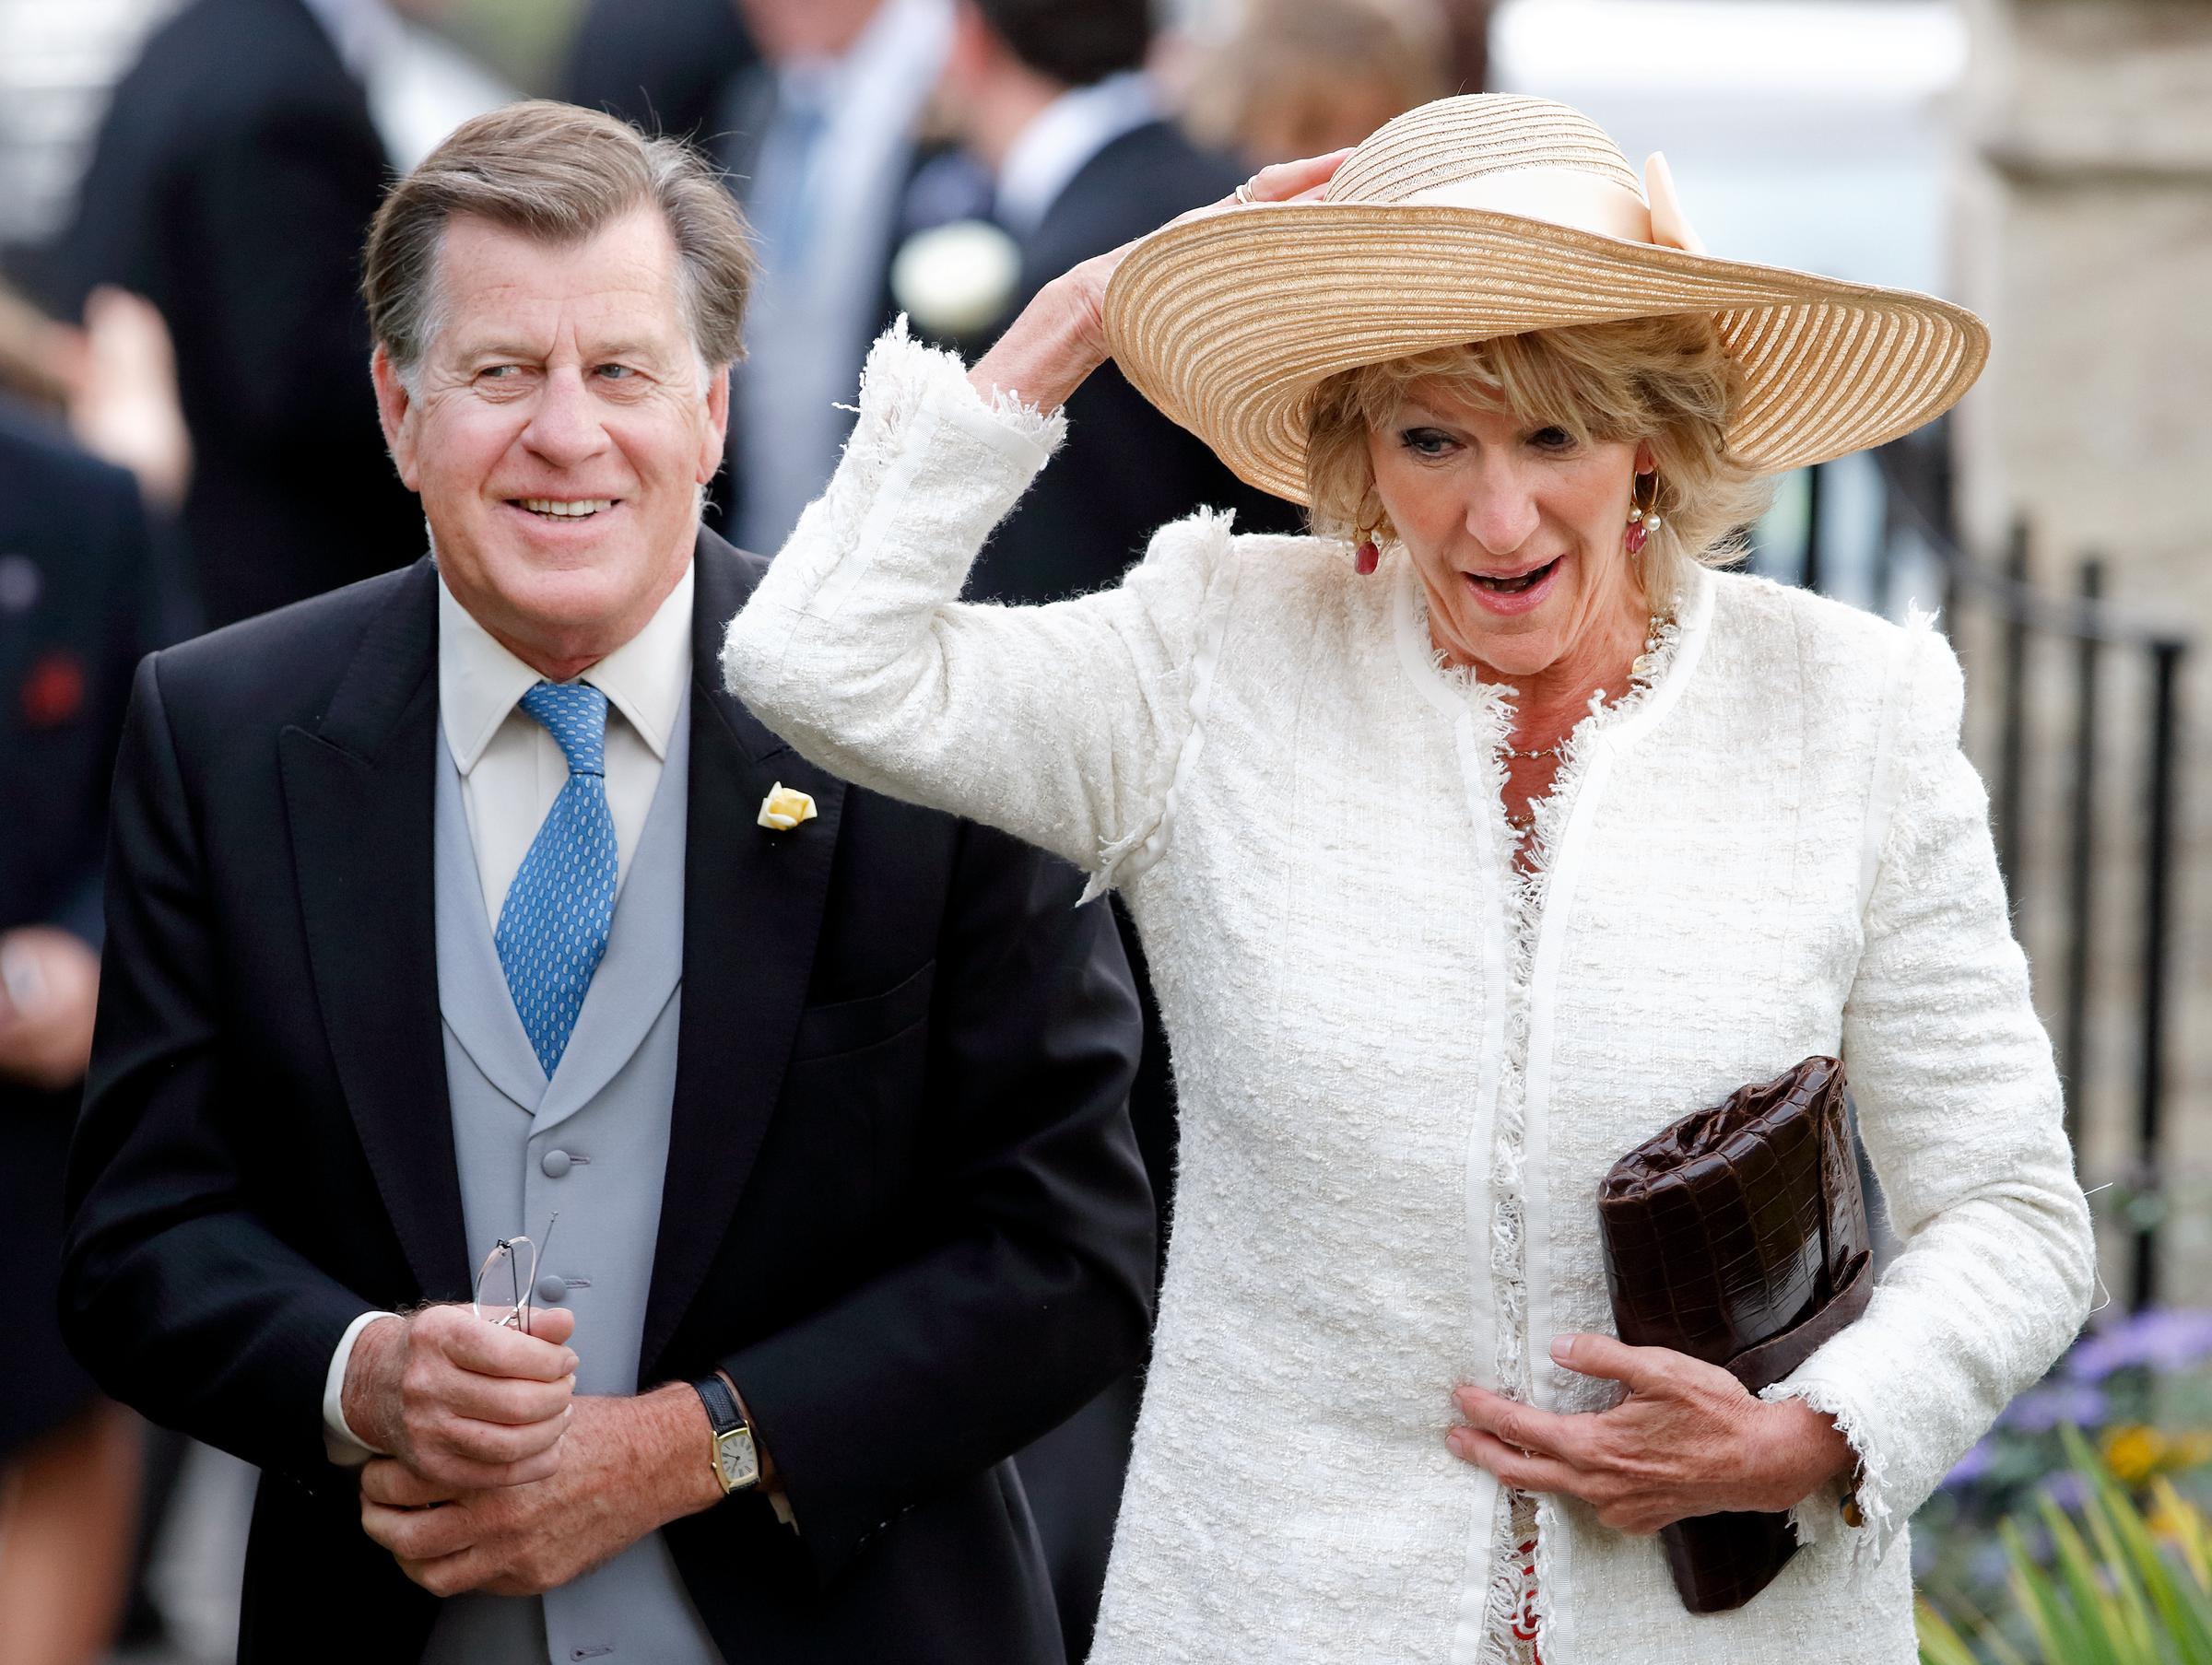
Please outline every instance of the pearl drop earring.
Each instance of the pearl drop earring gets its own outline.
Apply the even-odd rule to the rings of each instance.
[[[1652,475],[1651,501],[1653,506],[1647,508],[1632,501],[1627,519],[1626,548],[1631,556],[1640,555],[1644,547],[1649,534],[1661,529],[1663,522],[1655,508],[1658,490],[1655,470]]]

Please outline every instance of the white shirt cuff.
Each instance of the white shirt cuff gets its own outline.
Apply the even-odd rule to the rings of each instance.
[[[357,1318],[343,1333],[335,1348],[327,1374],[322,1406],[326,1457],[335,1465],[351,1468],[362,1467],[373,1457],[388,1455],[360,1439],[345,1420],[342,1405],[343,1388],[351,1354],[359,1336],[373,1321],[398,1316],[386,1311],[369,1311]]]

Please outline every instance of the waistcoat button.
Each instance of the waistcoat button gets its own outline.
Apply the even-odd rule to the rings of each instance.
[[[548,1272],[539,1276],[535,1291],[539,1302],[547,1304],[559,1304],[564,1301],[569,1289],[565,1280],[555,1274]]]
[[[567,1174],[572,1166],[572,1158],[565,1150],[555,1149],[545,1153],[541,1159],[541,1170],[548,1178],[559,1178]]]

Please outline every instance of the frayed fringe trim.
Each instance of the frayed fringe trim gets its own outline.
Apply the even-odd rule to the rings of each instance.
[[[1880,1561],[1894,1535],[1895,1524],[1887,1494],[1882,1453],[1871,1444],[1861,1418],[1849,1400],[1831,1384],[1815,1381],[1774,1383],[1760,1393],[1761,1400],[1771,1401],[1794,1398],[1833,1419],[1858,1460],[1857,1498],[1864,1524],[1854,1530],[1843,1523],[1833,1489],[1825,1486],[1791,1510],[1792,1526],[1800,1544],[1817,1544],[1835,1530],[1848,1532],[1853,1573],[1867,1573]]]
[[[1066,419],[1064,411],[1046,412],[1007,390],[997,389],[987,402],[968,379],[968,368],[955,353],[925,345],[911,336],[907,316],[901,312],[871,346],[863,369],[858,405],[859,416],[847,450],[888,436],[933,393],[957,403],[971,401],[1005,428],[1049,453],[1057,451],[1066,436]]]

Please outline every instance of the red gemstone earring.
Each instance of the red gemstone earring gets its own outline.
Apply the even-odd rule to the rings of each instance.
[[[1650,497],[1652,506],[1647,508],[1632,500],[1627,519],[1626,547],[1630,556],[1640,555],[1644,547],[1649,534],[1661,529],[1662,520],[1656,511],[1657,482],[1654,470],[1648,477],[1652,482]]]
[[[1380,552],[1371,530],[1362,528],[1355,552],[1356,571],[1362,576],[1371,575],[1378,569]]]

